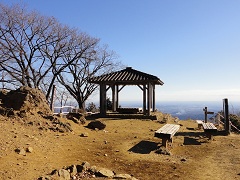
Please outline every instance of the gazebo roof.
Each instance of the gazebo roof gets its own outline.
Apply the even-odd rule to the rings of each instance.
[[[146,83],[150,82],[156,84],[161,85],[165,84],[159,78],[153,75],[142,72],[131,68],[132,67],[127,67],[127,68],[120,71],[118,71],[103,75],[94,77],[90,79],[90,82],[98,84],[104,84],[102,83],[108,84],[131,85],[137,85]]]

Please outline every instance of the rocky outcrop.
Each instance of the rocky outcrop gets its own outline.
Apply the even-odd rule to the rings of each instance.
[[[2,102],[1,106],[7,110],[10,109],[16,111],[35,114],[38,113],[46,114],[50,114],[52,113],[45,96],[39,89],[36,89],[23,86],[24,87],[22,87],[18,89],[9,91],[10,92],[2,91],[0,93],[0,98]]]
[[[38,178],[38,180],[47,180],[51,179],[62,180],[70,180],[74,179],[75,180],[82,179],[97,178],[102,177],[107,178],[118,179],[137,180],[137,179],[132,176],[128,174],[117,174],[113,171],[106,168],[102,168],[94,166],[91,166],[90,163],[86,162],[81,163],[83,164],[77,165],[72,165],[63,169],[55,170],[50,173],[50,175],[43,176]]]

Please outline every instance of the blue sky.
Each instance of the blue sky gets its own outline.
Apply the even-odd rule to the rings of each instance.
[[[240,101],[240,25],[239,21],[240,17],[240,0],[121,0],[11,0],[2,0],[0,1],[9,4],[19,2],[27,5],[30,10],[36,10],[43,15],[55,17],[62,23],[79,29],[94,37],[100,38],[102,44],[108,44],[110,49],[115,51],[119,55],[119,59],[125,65],[144,72],[158,76],[165,84],[156,88],[156,101],[222,101],[223,98],[229,98],[230,101]],[[137,87],[127,87],[120,93],[120,100],[141,100],[141,90]]]

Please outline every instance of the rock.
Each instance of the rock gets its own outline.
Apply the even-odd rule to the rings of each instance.
[[[19,148],[15,149],[15,151],[16,152],[20,155],[24,155],[25,157],[26,153],[26,152],[24,148]]]
[[[86,122],[86,120],[83,114],[79,113],[68,113],[66,117],[67,117],[67,119],[71,120],[76,123],[79,124],[85,124]]]
[[[39,177],[38,180],[52,180],[52,177],[50,176],[41,176],[43,177]]]
[[[68,171],[64,169],[60,169],[58,172],[60,179],[61,180],[70,180],[70,173]]]
[[[99,170],[98,169],[96,166],[91,166],[89,169],[90,172],[95,173]]]
[[[80,136],[83,137],[88,137],[89,135],[86,131],[85,133],[81,133]]]
[[[32,153],[33,152],[33,148],[32,147],[28,147],[26,150],[26,152]]]
[[[156,151],[154,151],[158,154],[169,155],[171,155],[171,152],[163,146],[162,146]]]
[[[182,158],[181,161],[182,162],[186,162],[188,160],[186,158]]]
[[[76,165],[73,165],[67,168],[67,169],[70,173],[71,178],[72,177],[76,175],[77,174],[77,170]]]
[[[113,171],[110,170],[105,168],[101,168],[101,170],[100,168],[96,174],[98,176],[102,177],[106,177],[110,178],[114,176],[114,175]]]
[[[128,174],[118,174],[113,177],[115,179],[132,179],[132,176]]]
[[[91,167],[90,164],[91,163],[86,162],[84,162],[80,165],[76,165],[77,171],[79,173],[83,172],[81,171],[86,171],[87,170]]]
[[[106,126],[106,124],[99,120],[93,120],[95,121],[91,121],[88,125],[87,127],[94,130],[96,129],[101,130],[105,128]]]

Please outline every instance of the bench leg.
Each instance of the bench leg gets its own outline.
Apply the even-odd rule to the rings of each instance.
[[[167,143],[168,139],[166,138],[162,138],[162,144],[166,149],[167,147]]]
[[[206,137],[207,136],[209,140],[213,140],[213,135],[210,133],[206,133]]]
[[[168,142],[170,142],[172,146],[173,142],[173,138],[169,139],[165,138],[162,138],[162,144],[166,149],[167,147]]]

